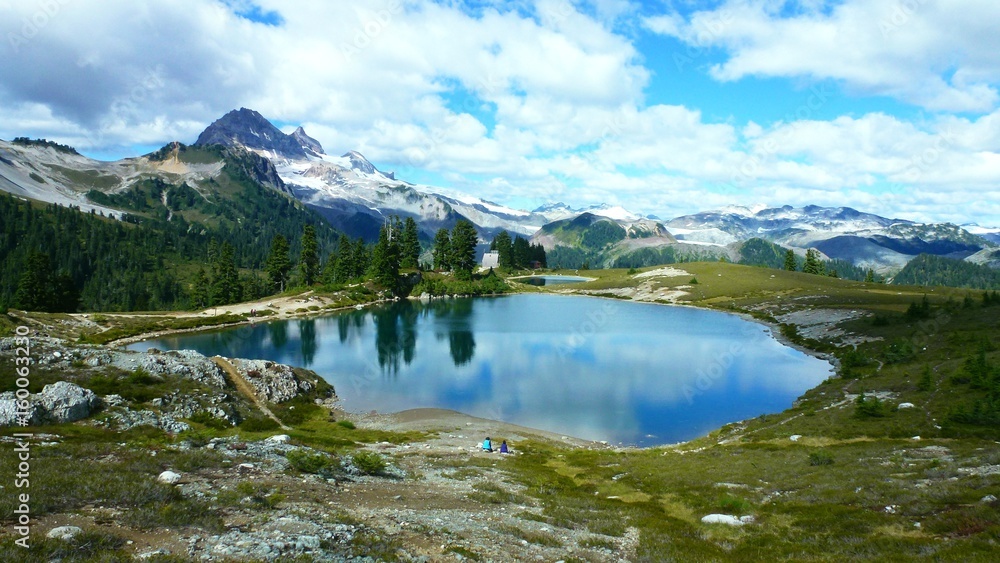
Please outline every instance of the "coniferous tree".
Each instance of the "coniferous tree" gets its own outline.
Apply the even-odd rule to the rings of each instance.
[[[543,246],[539,243],[530,246],[530,254],[531,260],[537,262],[542,268],[547,267],[547,259],[546,252]]]
[[[51,284],[52,273],[49,256],[38,251],[31,251],[25,260],[14,298],[14,304],[17,308],[28,311],[49,311],[54,297]]]
[[[510,235],[506,230],[503,230],[496,235],[491,243],[491,250],[497,250],[499,257],[499,265],[504,268],[515,269],[518,265],[514,263],[513,256],[513,244]]]
[[[336,283],[336,267],[338,256],[336,251],[329,254],[321,269],[320,280],[324,285],[331,285]]]
[[[289,256],[289,244],[286,238],[280,234],[275,236],[272,242],[271,250],[266,262],[265,267],[271,286],[272,292],[284,292],[292,265]]]
[[[451,251],[449,257],[450,266],[458,279],[470,280],[472,276],[472,272],[475,267],[475,250],[478,239],[478,235],[473,225],[465,220],[459,220],[453,229],[451,237]]]
[[[352,257],[352,262],[353,270],[350,279],[360,278],[364,277],[368,269],[371,258],[368,248],[363,238],[359,237],[354,243]]]
[[[337,246],[336,257],[332,253],[328,265],[332,270],[332,276],[326,283],[340,284],[348,282],[351,278],[354,272],[353,259],[353,249],[351,241],[346,234],[341,234]]]
[[[315,229],[312,225],[305,225],[301,242],[300,265],[303,277],[303,281],[306,286],[310,286],[316,283],[319,277],[319,263],[318,246]]]
[[[417,268],[419,265],[419,257],[421,252],[421,248],[419,240],[419,232],[417,224],[412,217],[406,217],[400,239],[400,268]]]
[[[209,279],[204,269],[199,269],[195,276],[192,284],[190,294],[191,306],[194,310],[204,308],[210,305],[210,284]]]
[[[242,289],[235,261],[235,249],[228,243],[223,243],[220,249],[218,258],[215,264],[212,286],[212,305],[221,305],[233,303],[240,301],[242,297]]]
[[[824,275],[825,271],[825,267],[819,257],[819,252],[814,249],[808,249],[806,255],[805,263],[803,268],[803,272],[811,274]]]
[[[516,236],[512,244],[512,255],[511,260],[514,268],[519,268],[526,267],[531,259],[529,242],[521,236]]]
[[[396,230],[392,224],[388,224],[381,227],[379,239],[373,250],[369,271],[372,278],[381,286],[395,293],[398,288],[398,277],[400,261],[400,246]]]
[[[789,271],[797,271],[797,266],[794,250],[788,249],[785,254],[784,265],[784,270]]]
[[[432,253],[433,257],[433,268],[436,270],[450,270],[451,238],[448,229],[442,227],[437,232],[435,236],[433,249]]]

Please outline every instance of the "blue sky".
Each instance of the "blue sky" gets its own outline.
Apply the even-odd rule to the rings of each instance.
[[[105,159],[139,155],[173,140],[192,142],[204,127],[231,109],[251,106],[287,131],[301,124],[333,155],[355,150],[404,179],[463,191],[500,203],[529,208],[558,200],[577,206],[604,202],[663,217],[730,205],[845,205],[894,217],[1000,226],[1000,33],[1000,3],[989,1],[853,0],[784,2],[777,0],[688,1],[570,0],[469,1],[369,0],[330,3],[317,0],[178,0],[171,3],[116,0],[55,0],[50,3],[0,2],[0,138],[43,137],[71,144],[90,156]]]

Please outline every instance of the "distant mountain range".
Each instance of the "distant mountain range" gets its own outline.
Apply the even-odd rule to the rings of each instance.
[[[802,253],[814,247],[828,257],[891,275],[922,253],[996,266],[1000,230],[948,224],[922,224],[903,219],[891,219],[845,207],[732,207],[664,220],[604,204],[578,209],[554,201],[530,211],[515,209],[472,196],[400,180],[391,172],[383,172],[356,151],[333,157],[300,126],[287,135],[254,110],[243,108],[228,113],[203,130],[194,145],[208,149],[216,145],[246,156],[236,159],[249,177],[304,204],[351,237],[373,239],[388,216],[413,217],[422,226],[422,238],[428,242],[439,227],[451,228],[462,217],[472,222],[485,242],[502,230],[528,237],[575,265],[584,262],[593,267],[644,263],[679,257],[739,259],[742,246],[749,240],[760,239]],[[176,142],[151,155],[114,162],[95,161],[52,143],[0,143],[0,189],[25,197],[116,215],[125,210],[112,204],[115,195],[128,192],[135,184],[154,177],[170,185],[185,184],[201,192],[224,164],[206,156],[178,158]]]

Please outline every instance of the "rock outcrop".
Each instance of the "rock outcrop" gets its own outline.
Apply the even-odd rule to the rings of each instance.
[[[264,360],[227,359],[245,380],[252,386],[259,397],[269,402],[278,403],[287,401],[302,393],[310,393],[315,387],[312,382],[299,378],[291,367],[273,362]]]
[[[31,425],[50,423],[60,424],[87,418],[101,406],[101,399],[90,390],[66,381],[61,381],[44,387],[41,393],[29,395],[27,399],[29,406],[25,412],[29,413],[26,417]],[[10,426],[18,424],[18,400],[13,392],[0,393],[0,426]]]

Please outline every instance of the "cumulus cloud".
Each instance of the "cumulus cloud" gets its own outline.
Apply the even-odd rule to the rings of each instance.
[[[1000,111],[996,110],[1000,39],[988,26],[1000,16],[993,1],[944,7],[928,1],[899,16],[896,2],[784,3],[733,0],[707,12],[654,14],[642,20],[642,29],[727,54],[709,73],[722,82],[757,76],[836,80],[857,94],[891,96],[928,109],[979,112],[905,119],[882,112],[818,120],[807,110],[771,123],[708,118],[698,108],[647,99],[652,74],[629,26],[642,5],[624,0],[487,2],[376,0],[349,2],[255,0],[177,0],[170,2],[111,0],[52,0],[0,4],[0,137],[44,136],[96,154],[195,138],[214,118],[241,106],[254,108],[287,130],[301,124],[331,152],[358,149],[385,170],[437,173],[455,187],[495,201],[531,206],[562,200],[575,205],[606,202],[665,217],[733,203],[850,204],[875,211],[959,220],[972,200],[994,201],[1000,178]],[[1000,222],[997,206],[988,202],[974,210],[983,220]]]
[[[675,13],[648,17],[646,27],[660,34],[673,36],[698,47],[718,47],[728,54],[724,61],[712,67],[711,74],[718,80],[731,81],[750,76],[775,77],[798,77],[817,80],[830,79],[841,81],[847,88],[861,94],[889,96],[930,110],[985,112],[995,108],[1000,97],[995,86],[1000,79],[1000,62],[995,55],[1000,49],[1000,34],[995,33],[995,24],[1000,18],[1000,4],[987,0],[958,0],[946,3],[938,2],[887,0],[847,0],[827,8],[818,2],[798,6],[798,12],[788,15],[794,4],[761,0],[729,0],[715,9],[695,12],[685,18]]]

